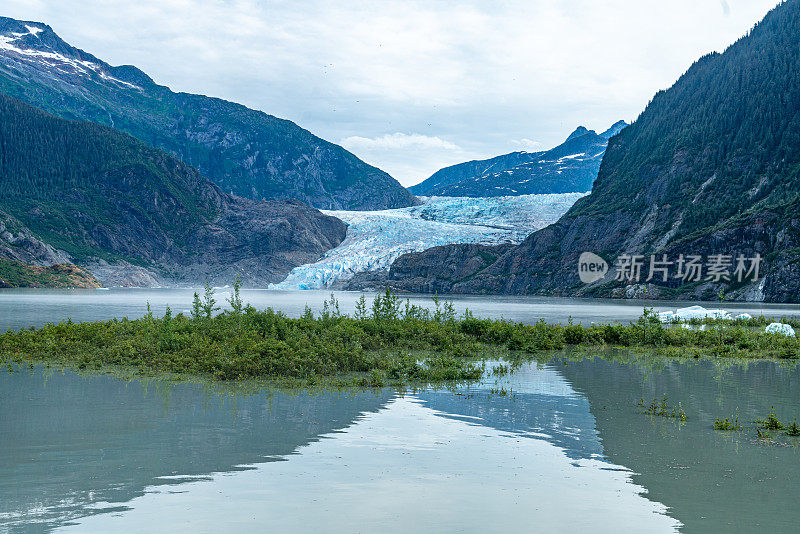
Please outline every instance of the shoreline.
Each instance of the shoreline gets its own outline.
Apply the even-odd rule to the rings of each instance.
[[[307,307],[301,318],[291,318],[270,308],[260,311],[243,303],[237,286],[229,300],[232,309],[219,312],[213,288],[207,288],[202,300],[197,294],[191,313],[173,315],[169,307],[162,318],[149,311],[143,318],[74,323],[69,321],[0,334],[0,363],[43,363],[81,370],[124,369],[133,375],[195,376],[220,381],[260,379],[308,386],[324,382],[343,386],[382,387],[388,385],[441,384],[450,381],[471,381],[485,377],[486,367],[478,363],[490,358],[514,359],[513,354],[533,356],[573,349],[583,354],[617,348],[637,352],[647,352],[659,357],[788,360],[800,360],[800,343],[797,338],[762,331],[770,320],[764,317],[741,319],[698,319],[665,325],[647,308],[638,320],[629,324],[548,324],[542,320],[534,324],[477,318],[468,310],[458,318],[452,302],[434,299],[434,310],[409,303],[389,291],[375,296],[371,304],[362,296],[352,317],[340,312],[338,302],[333,295],[316,315]],[[800,328],[800,318],[783,319],[796,328]]]

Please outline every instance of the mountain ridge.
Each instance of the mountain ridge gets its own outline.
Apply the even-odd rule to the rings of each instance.
[[[92,123],[60,119],[7,95],[0,94],[0,230],[0,256],[13,261],[44,267],[71,262],[87,269],[106,285],[159,285],[163,283],[196,283],[208,279],[217,283],[229,283],[238,273],[246,284],[261,285],[282,279],[292,267],[316,260],[326,251],[338,245],[345,238],[346,228],[342,222],[296,200],[253,201],[229,195],[193,168],[127,134]]]
[[[411,206],[417,199],[384,171],[365,163],[343,148],[320,138],[290,121],[219,98],[176,92],[157,84],[144,72],[132,65],[112,66],[89,53],[66,43],[46,24],[0,17],[0,91],[62,118],[89,121],[121,130],[192,165],[227,191],[242,197],[260,200],[296,198],[313,206],[326,209],[380,209]]]
[[[582,126],[577,127],[561,144],[549,150],[534,152],[518,151],[483,160],[473,160],[441,169],[419,184],[408,188],[412,193],[427,196],[467,196],[472,197],[585,192],[589,190],[597,174],[608,139],[620,131],[627,124],[623,121],[619,121],[601,134]]]

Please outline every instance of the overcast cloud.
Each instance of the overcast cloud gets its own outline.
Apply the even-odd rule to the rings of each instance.
[[[222,97],[292,120],[322,137],[338,143],[411,186],[445,165],[517,150],[538,150],[559,144],[578,124],[601,131],[619,119],[634,120],[657,90],[668,87],[702,54],[725,49],[777,4],[776,0],[584,0],[473,1],[449,2],[401,0],[366,2],[215,0],[106,0],[99,2],[80,0],[0,0],[3,15],[47,23],[67,41],[113,64],[134,64],[171,89]]]

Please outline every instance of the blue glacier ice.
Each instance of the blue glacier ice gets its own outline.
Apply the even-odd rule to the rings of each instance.
[[[556,221],[579,199],[588,193],[568,193],[481,198],[459,197],[426,197],[422,205],[405,208],[375,211],[323,211],[344,221],[348,226],[346,239],[317,262],[296,267],[281,283],[269,285],[271,289],[325,289],[337,281],[349,279],[357,272],[388,270],[392,262],[403,254],[442,245],[461,243],[496,244],[521,242],[527,235]]]

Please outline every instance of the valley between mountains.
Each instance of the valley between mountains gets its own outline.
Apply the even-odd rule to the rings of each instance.
[[[794,75],[800,68],[800,0],[782,2],[748,33],[723,52],[700,57],[671,88],[658,92],[634,122],[619,121],[598,132],[579,126],[559,146],[535,152],[520,151],[445,167],[408,190],[386,173],[294,123],[236,103],[200,95],[174,92],[132,65],[114,66],[64,41],[46,24],[0,17],[0,285],[10,287],[164,286],[230,283],[237,275],[247,286],[280,289],[394,289],[418,292],[504,294],[629,298],[716,299],[779,302],[800,302],[800,92]],[[577,260],[588,251],[611,266],[620,257],[759,257],[761,271],[754,280],[702,276],[692,281],[624,279],[610,267],[599,280],[580,281]]]

